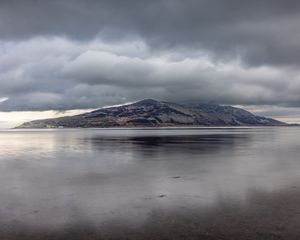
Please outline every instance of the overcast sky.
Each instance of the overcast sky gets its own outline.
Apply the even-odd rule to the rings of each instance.
[[[57,109],[61,114],[72,113],[77,109],[90,109],[148,98],[173,101],[178,101],[196,99],[216,102],[222,104],[240,105],[255,112],[269,116],[297,122],[300,117],[300,0],[255,0],[251,1],[231,0],[153,0],[149,1],[133,0],[21,0],[0,0],[0,128],[5,123],[49,116],[55,116]]]

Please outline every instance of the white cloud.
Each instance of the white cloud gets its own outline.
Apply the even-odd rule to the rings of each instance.
[[[0,97],[0,103],[7,101],[9,98],[5,97]]]

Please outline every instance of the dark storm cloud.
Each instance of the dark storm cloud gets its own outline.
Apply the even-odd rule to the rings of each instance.
[[[0,99],[6,98],[0,104],[0,111],[23,110],[62,110],[84,108],[90,108],[136,100],[146,97],[177,101],[195,99],[212,101],[228,104],[300,106],[300,73],[298,69],[300,62],[300,2],[295,0],[262,0],[252,1],[230,0],[154,0],[150,1],[132,0],[67,0],[42,1],[38,0],[8,1],[2,0],[0,4]]]
[[[300,61],[300,43],[299,39],[300,25],[300,2],[296,0],[263,0],[251,1],[229,0],[154,0],[150,1],[130,0],[122,1],[118,0],[88,0],[84,1],[74,0],[70,1],[62,0],[45,1],[39,0],[26,0],[22,1],[10,0],[0,2],[0,30],[2,39],[13,39],[28,38],[39,35],[48,36],[56,35],[67,36],[80,40],[87,40],[96,36],[117,41],[124,38],[139,37],[155,50],[174,49],[179,47],[185,50],[184,55],[193,52],[196,48],[200,48],[219,58],[241,57],[246,63],[253,65],[266,64],[283,64],[298,65]]]

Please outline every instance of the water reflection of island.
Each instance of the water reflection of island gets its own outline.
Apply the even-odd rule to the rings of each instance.
[[[223,151],[231,151],[238,145],[244,145],[251,141],[251,134],[202,134],[200,135],[184,135],[178,136],[174,135],[148,136],[129,136],[107,137],[103,137],[99,136],[91,138],[84,139],[84,141],[91,143],[97,151],[109,151],[109,150],[122,152],[127,151],[132,151],[137,154],[139,154],[143,157],[156,157],[159,153],[169,157],[174,155],[178,157],[178,155],[184,155],[184,159],[188,157],[186,154],[190,156],[200,154],[216,154]]]

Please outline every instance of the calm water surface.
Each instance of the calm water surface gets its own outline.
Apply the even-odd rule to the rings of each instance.
[[[185,209],[195,209],[199,212],[234,203],[239,206],[246,206],[256,193],[263,193],[269,196],[287,189],[300,187],[300,128],[279,128],[162,129],[141,129],[137,130],[123,129],[43,130],[30,131],[26,130],[14,130],[0,131],[0,228],[9,228],[13,226],[21,226],[25,229],[61,229],[67,226],[82,224],[99,227],[111,224],[126,224],[137,228],[148,222],[155,213]]]

